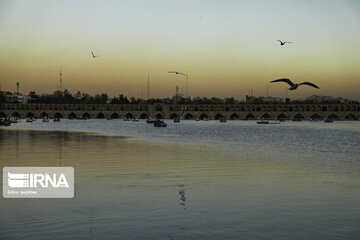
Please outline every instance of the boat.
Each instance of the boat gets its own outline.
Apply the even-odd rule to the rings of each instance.
[[[167,127],[167,125],[164,121],[160,120],[156,120],[154,123],[154,127]]]
[[[146,123],[150,124],[153,123],[151,124],[155,123],[156,119],[152,119],[150,118],[146,120]]]
[[[130,121],[132,119],[128,118],[124,118],[124,121]]]
[[[200,121],[200,119],[199,118],[195,118],[195,121]]]
[[[33,119],[32,118],[28,118],[27,117],[26,122],[33,122]]]
[[[201,120],[205,121],[209,121],[209,118],[204,118]]]
[[[180,122],[180,118],[175,118],[174,121],[174,123],[179,123]]]
[[[133,121],[131,122],[139,122],[139,119],[135,118],[131,120]]]
[[[18,119],[16,118],[11,118],[10,122],[11,120],[11,123],[18,123]]]
[[[269,124],[269,121],[265,120],[260,120],[262,121],[257,121],[257,124]]]
[[[220,119],[220,122],[226,122],[228,121],[224,118]]]
[[[3,126],[10,126],[11,124],[11,120],[7,118],[3,119],[0,119],[0,125]]]
[[[327,119],[323,122],[329,123],[333,123],[333,120],[329,119]]]
[[[54,117],[53,122],[60,122],[60,118],[55,118]]]
[[[42,122],[49,122],[49,119],[45,117],[46,118],[43,118]]]

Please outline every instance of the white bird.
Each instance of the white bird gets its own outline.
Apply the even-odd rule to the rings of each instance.
[[[276,40],[279,41],[281,46],[285,45],[286,43],[290,43],[292,42],[286,41],[284,41],[284,42],[280,40]]]
[[[186,74],[180,72],[174,71],[170,71],[167,73],[173,73],[182,75],[186,76]]]
[[[98,55],[94,55],[93,51],[91,51],[92,56],[93,58],[100,57]]]
[[[303,82],[298,84],[294,84],[294,83],[290,81],[292,80],[285,78],[281,78],[283,79],[279,79],[271,81],[270,83],[279,82],[283,82],[288,83],[291,87],[287,90],[293,90],[297,89],[300,85],[308,85],[318,89],[320,88],[316,85],[310,82]]]

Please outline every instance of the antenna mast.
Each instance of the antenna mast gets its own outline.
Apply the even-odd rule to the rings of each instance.
[[[149,96],[150,89],[149,83],[150,77],[149,79],[149,74],[148,72],[147,86],[147,98],[149,101],[150,95]]]
[[[188,92],[188,71],[186,74],[186,97],[189,97]]]
[[[60,66],[60,74],[59,78],[60,84],[60,92],[63,92],[62,77],[62,66]]]

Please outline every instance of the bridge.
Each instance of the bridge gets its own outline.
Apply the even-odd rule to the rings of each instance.
[[[183,119],[203,119],[216,120],[220,119],[237,120],[267,119],[302,120],[318,119],[347,120],[356,120],[360,119],[360,104],[356,103],[340,104],[250,104],[243,103],[239,104],[231,104],[227,105],[223,104],[189,104],[187,110],[183,116]],[[78,118],[114,118],[134,118],[145,119],[149,118],[168,119],[172,119],[177,118],[186,105],[158,103],[152,104],[16,104],[6,103],[0,105],[0,118],[14,116],[20,118],[34,117],[39,118],[47,117],[52,118],[69,118],[73,119]]]

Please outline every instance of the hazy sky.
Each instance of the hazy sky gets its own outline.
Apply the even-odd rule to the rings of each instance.
[[[166,73],[171,70],[189,72],[189,92],[191,96],[232,96],[241,100],[252,88],[255,95],[265,95],[269,85],[269,95],[284,97],[286,85],[281,83],[268,84],[271,80],[284,77],[291,78],[294,82],[311,81],[320,86],[320,90],[304,86],[293,92],[288,92],[290,98],[306,97],[313,94],[339,96],[360,100],[360,1],[335,0],[289,1],[221,1],[167,0],[157,1],[149,0],[135,1],[50,1],[4,1],[0,0],[0,81],[3,90],[15,91],[16,87],[15,83],[19,80],[21,93],[27,93],[31,90],[50,93],[57,89],[59,82],[59,69],[62,64],[64,88],[72,92],[78,90],[92,94],[106,92],[112,96],[122,93],[128,96],[140,97],[142,92],[146,96],[147,73],[150,73],[150,97],[164,97],[173,96],[177,83],[181,92],[185,92],[185,78]],[[282,47],[278,44],[277,39],[292,41],[293,43]],[[90,51],[101,57],[92,59]]]

